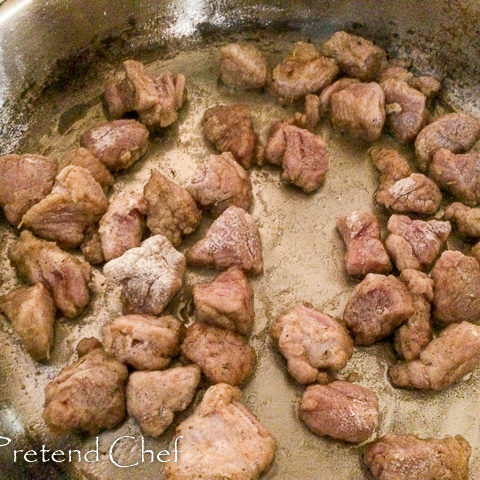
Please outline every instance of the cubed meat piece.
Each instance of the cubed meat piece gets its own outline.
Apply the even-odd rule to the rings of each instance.
[[[178,247],[181,242],[182,236],[190,234],[196,229],[201,220],[201,213],[188,190],[166,178],[164,175],[157,170],[152,170],[148,181],[144,188],[144,196],[147,207],[147,217],[146,222],[149,229],[155,235],[159,234],[167,237],[174,246]]]
[[[419,169],[423,171],[427,171],[434,153],[441,148],[445,148],[454,153],[461,153],[470,149],[480,134],[480,121],[472,116],[462,113],[451,113],[443,116],[423,128],[419,133],[415,141],[416,162]]]
[[[429,344],[432,339],[433,335],[431,323],[431,303],[433,299],[433,282],[425,273],[412,269],[406,269],[401,272],[400,278],[405,284],[410,292],[413,300],[414,312],[404,324],[395,332],[394,343],[397,353],[408,361],[413,360],[418,357],[423,349]]]
[[[142,195],[134,192],[122,192],[114,197],[111,201],[105,214],[100,220],[98,231],[101,241],[104,260],[109,261],[122,255],[128,250],[139,246],[143,237],[144,229],[144,217],[147,211],[147,204]]]
[[[458,251],[446,250],[441,256],[432,270],[431,275],[434,281],[434,318],[443,325],[447,325],[451,323],[465,321],[480,323],[480,267],[476,259],[465,255]]]
[[[406,158],[397,151],[397,150],[375,146],[369,152],[375,166],[380,173],[380,180],[379,191],[385,190],[396,182],[411,175],[412,171]]]
[[[100,236],[98,232],[98,226],[91,226],[86,230],[84,239],[80,247],[81,250],[86,260],[92,265],[96,265],[100,264],[104,262],[104,258],[102,244]]]
[[[282,167],[283,171],[281,176],[284,181],[294,184],[306,193],[311,193],[318,189],[324,181],[328,168],[328,162],[327,147],[325,142],[320,136],[316,135],[309,131],[283,122],[275,125],[267,145],[265,152],[265,157],[268,162]]]
[[[226,383],[230,385],[241,385],[252,375],[256,362],[256,355],[254,350],[239,334],[201,323],[195,323],[187,329],[181,348],[183,356],[200,367],[203,373],[212,384],[221,383]]]
[[[101,186],[106,191],[114,182],[114,177],[103,163],[98,160],[90,151],[85,148],[81,147],[76,149],[68,151],[63,157],[58,167],[58,172],[70,165],[81,167],[89,171],[92,176]]]
[[[253,305],[253,290],[247,278],[241,269],[237,267],[230,267],[228,270],[218,275],[213,281],[195,285],[193,289],[193,299],[195,307],[197,321],[205,323],[239,333],[245,335],[249,334],[252,328],[255,316]]]
[[[129,313],[141,313],[153,315],[160,315],[173,297],[182,287],[182,279],[186,264],[185,257],[173,247],[167,238],[161,235],[155,235],[146,240],[138,247],[130,249],[121,256],[106,263],[103,270],[104,274],[111,280],[122,287],[121,295],[125,311]]]
[[[196,202],[203,208],[208,209],[212,216],[217,217],[226,210],[229,206],[233,205],[248,211],[252,202],[252,186],[248,172],[238,163],[230,152],[226,152],[220,155],[210,155],[207,161],[198,166],[196,171],[187,188],[189,192]]]
[[[170,315],[156,317],[145,315],[132,314],[117,318],[110,324],[103,328],[103,341],[106,351],[121,362],[129,365],[138,370],[162,370],[168,367],[172,358],[178,355],[180,351],[180,343],[182,330],[180,322]]]
[[[363,276],[369,273],[387,273],[391,271],[392,267],[389,257],[380,237],[380,227],[378,221],[372,214],[368,213],[356,211],[337,219],[337,228],[343,239],[346,246],[345,261],[347,271],[350,275],[359,276]]]
[[[344,321],[353,334],[356,345],[370,345],[389,336],[394,329],[398,327],[414,313],[414,305],[410,294],[404,284],[393,275],[368,274],[363,281],[354,288],[345,308],[344,315]]]
[[[14,226],[18,226],[24,214],[34,205],[43,199],[51,190],[54,184],[57,169],[57,165],[55,161],[44,156],[28,154],[24,155],[8,154],[10,155],[0,155],[0,204],[7,220]]]
[[[320,105],[319,107],[321,115],[325,116],[330,113],[331,102],[331,98],[334,93],[340,91],[349,86],[353,84],[359,83],[359,79],[349,78],[341,78],[330,85],[323,89],[319,96],[319,101]]]
[[[263,87],[267,81],[268,67],[267,59],[257,47],[251,44],[231,43],[220,48],[220,79],[227,85],[243,89],[255,89]]]
[[[377,140],[380,137],[385,120],[385,100],[383,91],[377,83],[354,83],[331,95],[330,111],[333,128],[352,137],[361,139],[370,142]]]
[[[203,117],[202,124],[205,137],[212,143],[219,152],[231,152],[235,158],[246,170],[256,163],[259,150],[258,138],[254,130],[250,109],[247,105],[241,104],[233,104],[231,105],[218,105],[206,110]]]
[[[10,321],[13,329],[19,336],[27,352],[31,355],[34,360],[41,361],[48,361],[54,340],[54,325],[56,308],[52,297],[47,288],[42,283],[38,283],[30,287],[21,287],[13,290],[0,298],[0,311],[4,313]]]
[[[288,312],[276,320],[271,329],[271,334],[279,349],[286,359],[289,373],[300,383],[305,384],[313,383],[324,376],[326,370],[339,370],[343,368],[353,354],[353,342],[345,327],[337,320],[315,309],[310,304],[298,304]]]
[[[45,407],[43,416],[47,424],[59,431],[81,431],[94,435],[104,429],[112,429],[122,421],[125,415],[125,385],[128,375],[127,368],[105,352],[103,348],[99,345],[85,353],[78,361],[63,368],[57,377],[48,383],[45,392]]]
[[[54,241],[63,246],[70,248],[78,247],[84,240],[86,231],[100,220],[108,208],[108,201],[101,187],[87,170],[81,167],[69,166],[60,171],[57,177],[52,191],[42,200],[27,211],[22,219],[22,225],[31,230],[38,236],[44,239]]]
[[[450,193],[464,203],[472,207],[480,204],[480,152],[472,152],[464,154],[455,154],[448,150],[441,148],[436,151],[431,162],[429,173],[433,180],[444,190]]]
[[[118,120],[103,123],[91,128],[83,133],[80,138],[81,145],[88,150],[106,166],[111,171],[116,171],[128,168],[140,158],[144,155],[148,148],[148,142],[149,132],[142,124],[137,121],[130,119]]]
[[[192,401],[201,377],[201,373],[199,367],[195,365],[172,368],[165,371],[135,372],[130,375],[127,386],[127,412],[138,422],[143,433],[152,437],[159,437],[170,426],[174,419],[175,413],[185,410]]]
[[[386,241],[386,247],[398,270],[410,269],[422,270],[431,266],[442,250],[451,231],[451,226],[449,222],[434,220],[425,221],[421,220],[413,220],[404,215],[392,215],[388,221],[387,228],[390,233]]]
[[[51,292],[57,307],[66,317],[71,318],[78,316],[89,303],[90,297],[88,286],[91,275],[91,267],[86,263],[63,251],[54,243],[38,239],[28,231],[22,231],[19,240],[9,249],[9,258],[20,276],[29,284],[43,283]]]
[[[364,38],[342,31],[338,31],[326,42],[322,45],[322,54],[336,59],[342,71],[348,75],[363,80],[374,80],[386,65],[386,52],[368,40]]]
[[[480,208],[470,208],[459,202],[454,202],[445,209],[445,218],[454,224],[457,230],[461,235],[472,238],[480,238]]]
[[[460,323],[452,324],[443,330],[438,337],[431,341],[421,353],[418,359],[407,362],[401,362],[392,366],[389,371],[390,377],[394,385],[403,388],[438,391],[447,388],[475,369],[480,362],[480,327],[466,321]]]
[[[371,444],[367,445],[364,457],[365,462],[369,470],[376,480],[468,480],[469,460],[471,453],[471,448],[467,441],[461,436],[447,437],[440,439],[421,439],[413,435],[405,435],[390,433]]]
[[[379,409],[377,397],[373,391],[346,381],[335,381],[327,385],[310,385],[303,393],[299,410],[299,416],[315,434],[353,443],[359,443],[368,440],[374,432],[378,424]]]
[[[165,470],[166,480],[195,480],[199,479],[218,480],[226,479],[245,480],[257,480],[263,471],[267,470],[273,460],[275,451],[275,439],[260,422],[241,402],[241,391],[237,388],[222,383],[211,387],[206,391],[201,402],[196,408],[193,414],[178,426],[174,438],[181,438],[179,445],[182,451],[177,462],[166,463]]]
[[[262,245],[259,231],[254,219],[251,215],[244,210],[232,205],[212,223],[204,238],[193,245],[186,253],[188,264],[194,266],[211,266],[219,270],[223,270],[235,265],[250,274],[259,274],[263,272],[263,266]]]
[[[381,83],[389,79],[394,79],[403,81],[409,83],[414,76],[414,75],[403,66],[397,64],[395,60],[387,65],[385,69],[381,71],[378,78],[378,82]]]
[[[442,85],[440,81],[431,76],[423,75],[422,76],[414,77],[409,81],[409,84],[420,91],[429,99],[433,98],[440,90]]]
[[[327,86],[331,84],[339,72],[337,62],[331,58],[321,57],[313,45],[309,43],[297,42],[291,54],[273,69],[271,85],[273,92],[282,103],[288,103],[300,98],[310,93],[317,93]]]
[[[302,117],[302,124],[300,125],[302,128],[306,128],[311,131],[316,127],[320,120],[320,99],[318,95],[308,94],[305,97],[305,113]]]

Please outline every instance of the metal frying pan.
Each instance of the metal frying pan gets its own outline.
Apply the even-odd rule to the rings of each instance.
[[[204,109],[217,103],[246,102],[252,106],[255,125],[263,140],[271,123],[290,114],[293,110],[280,107],[268,93],[234,93],[217,82],[217,47],[233,38],[256,42],[275,64],[298,39],[309,39],[318,45],[336,30],[345,29],[374,39],[393,57],[411,59],[415,70],[445,78],[442,99],[444,107],[466,110],[480,117],[479,3],[467,0],[430,2],[398,0],[290,1],[118,0],[0,0],[0,152],[34,152],[57,157],[77,144],[80,132],[104,119],[101,101],[102,86],[122,59],[129,57],[146,61],[153,72],[168,68],[187,75],[190,102],[181,112],[179,122],[152,140],[149,154],[115,182],[115,189],[142,185],[154,165],[181,184],[189,179],[197,163],[210,151],[203,139],[199,125]],[[254,279],[256,323],[251,342],[260,358],[255,374],[244,390],[244,400],[277,439],[278,449],[273,467],[264,475],[265,479],[305,480],[310,479],[360,480],[368,477],[360,461],[360,448],[316,437],[296,418],[296,405],[302,390],[287,375],[282,359],[273,349],[267,331],[268,322],[297,301],[307,301],[339,318],[354,282],[348,278],[343,265],[343,245],[334,230],[335,218],[354,209],[375,210],[372,199],[377,177],[368,158],[365,145],[353,143],[333,133],[326,124],[317,130],[329,143],[331,165],[325,185],[311,197],[283,185],[276,170],[267,168],[251,170],[255,198],[252,212],[260,227],[264,248],[265,274]],[[73,435],[54,438],[41,420],[45,384],[69,361],[80,337],[99,334],[100,326],[118,316],[120,307],[116,293],[106,288],[100,269],[96,271],[92,282],[93,300],[84,315],[76,320],[58,320],[56,330],[56,343],[51,362],[44,366],[34,363],[24,352],[5,318],[0,316],[0,436],[12,438],[12,445],[0,448],[0,479],[163,479],[158,462],[121,469],[111,464],[107,450],[114,440],[124,435],[136,436],[136,440],[119,443],[114,455],[125,465],[138,461],[140,431],[132,419],[99,437],[101,456],[97,463],[74,462],[57,465],[12,465],[12,448],[26,449],[46,443],[50,448],[93,448],[95,439]],[[464,434],[474,449],[471,465],[471,479],[480,479],[480,372],[476,372],[456,386],[436,395],[393,390],[385,373],[393,355],[389,344],[381,344],[359,349],[341,374],[375,390],[381,401],[381,435],[389,431],[410,432],[425,436]],[[0,295],[19,283],[5,253],[17,235],[3,220],[0,226]],[[213,272],[189,271],[185,279],[185,289],[173,302],[170,309],[187,322],[191,321],[190,292],[192,284],[211,276]],[[174,426],[158,441],[147,440],[147,447],[158,451],[168,446]],[[184,250],[203,234],[210,221],[204,220],[201,230],[182,244]],[[387,136],[381,143],[396,145]]]

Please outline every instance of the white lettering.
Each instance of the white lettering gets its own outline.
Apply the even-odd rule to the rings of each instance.
[[[115,447],[116,444],[123,439],[131,439],[135,440],[135,437],[131,436],[122,436],[114,441],[111,446],[109,450],[109,458],[111,462],[112,463],[116,466],[120,468],[127,468],[132,467],[138,465],[138,462],[135,463],[130,465],[123,465],[116,462],[113,456],[113,451]]]
[[[174,448],[174,452],[175,456],[174,457],[174,461],[175,463],[178,462],[178,453],[182,453],[182,451],[180,450],[178,450],[177,444],[179,440],[185,438],[182,436],[180,436],[175,439]]]

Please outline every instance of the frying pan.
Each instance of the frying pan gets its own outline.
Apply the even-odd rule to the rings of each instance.
[[[153,73],[166,68],[187,74],[189,101],[176,124],[152,138],[149,154],[126,173],[118,176],[114,190],[142,186],[154,166],[182,185],[188,181],[196,166],[212,150],[203,140],[199,123],[205,108],[220,103],[247,102],[252,108],[255,125],[263,141],[272,122],[290,115],[295,110],[279,106],[267,92],[233,92],[217,82],[217,47],[231,40],[255,41],[274,64],[301,38],[319,44],[340,28],[373,39],[393,57],[411,60],[413,71],[444,78],[440,109],[462,109],[480,117],[480,34],[480,2],[461,0],[408,1],[402,0],[285,1],[129,0],[8,0],[0,3],[0,153],[33,152],[60,158],[63,152],[77,145],[80,132],[105,119],[101,97],[103,85],[124,58],[135,58],[146,62]],[[328,141],[331,167],[325,184],[315,195],[307,196],[282,184],[275,168],[252,169],[254,204],[252,213],[257,220],[263,240],[265,273],[252,281],[255,292],[256,325],[250,340],[258,355],[257,371],[244,389],[244,401],[276,437],[278,447],[274,463],[263,479],[359,480],[369,478],[360,459],[361,446],[350,446],[315,436],[296,418],[296,408],[302,389],[288,377],[282,358],[275,352],[268,335],[269,322],[298,301],[306,301],[339,318],[355,282],[344,271],[342,242],[334,230],[335,218],[354,209],[372,210],[385,220],[371,200],[378,180],[367,154],[367,145],[345,140],[323,123],[317,131]],[[0,316],[0,436],[12,438],[12,445],[0,448],[0,479],[163,479],[159,463],[146,463],[122,470],[108,460],[107,448],[119,436],[132,435],[138,440],[119,444],[115,457],[127,464],[138,460],[140,431],[131,418],[114,430],[100,434],[100,462],[89,463],[13,465],[12,449],[38,448],[42,444],[58,449],[79,448],[86,451],[94,446],[94,438],[75,435],[52,435],[41,420],[45,384],[72,358],[77,341],[84,336],[99,335],[101,326],[120,314],[118,291],[109,287],[99,269],[93,274],[91,305],[79,319],[57,321],[54,354],[48,365],[36,364],[25,354],[6,319]],[[387,366],[394,358],[390,344],[385,343],[358,349],[339,377],[351,379],[376,391],[382,412],[378,435],[392,431],[413,433],[424,436],[464,435],[472,446],[471,479],[480,479],[480,371],[438,395],[395,390],[387,380]],[[0,295],[7,292],[19,283],[5,253],[17,236],[2,218],[0,226]],[[210,271],[189,270],[185,278],[185,287],[168,308],[187,323],[192,322],[191,285],[214,276]],[[147,446],[157,451],[167,447],[174,432],[174,425],[158,440],[146,439]],[[200,230],[183,242],[182,251],[204,234],[211,220],[205,219]],[[379,143],[400,148],[387,135]],[[401,150],[411,158],[410,146]],[[465,247],[453,239],[456,249]]]

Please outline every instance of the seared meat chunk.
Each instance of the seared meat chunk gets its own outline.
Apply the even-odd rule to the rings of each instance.
[[[267,81],[268,67],[267,59],[257,47],[251,44],[245,44],[231,43],[220,48],[220,77],[223,82],[230,86],[246,89],[254,89],[263,87]]]
[[[468,480],[468,466],[471,453],[471,448],[467,441],[461,436],[447,437],[440,439],[421,439],[413,435],[403,435],[391,433],[370,444],[366,448],[364,459],[367,466],[376,480]]]
[[[127,408],[129,415],[136,419],[144,433],[152,437],[159,437],[170,426],[173,421],[175,413],[185,410],[192,401],[201,377],[201,373],[199,367],[195,365],[172,368],[165,371],[135,372],[130,375],[127,386]]]
[[[380,137],[385,120],[385,100],[383,91],[377,83],[353,83],[340,90],[335,92],[331,95],[330,106],[330,112],[333,128],[352,137],[362,139],[369,142],[376,140]]]
[[[103,255],[106,262],[122,255],[128,250],[139,246],[141,242],[144,231],[144,216],[147,210],[146,202],[142,195],[134,192],[124,192],[119,194],[111,200],[105,215],[100,219],[98,231],[101,240]]]
[[[193,245],[186,253],[188,264],[195,266],[212,266],[217,269],[222,270],[234,266],[241,268],[247,273],[258,274],[263,271],[262,245],[259,231],[254,219],[251,215],[244,210],[231,205],[224,213],[213,222],[204,238]]]
[[[104,429],[111,429],[118,425],[123,419],[125,415],[125,382],[128,376],[127,368],[105,352],[101,345],[91,343],[91,350],[87,351],[78,361],[63,368],[57,377],[50,381],[45,390],[45,406],[43,417],[50,426],[61,431],[77,430],[86,432],[93,435]],[[80,341],[79,355],[85,351]]]
[[[314,433],[353,443],[358,443],[368,440],[374,432],[378,423],[379,410],[377,397],[372,391],[358,385],[345,381],[335,381],[327,385],[310,385],[303,393],[298,415]]]
[[[379,147],[375,146],[369,152],[375,166],[380,171],[380,179],[379,192],[384,190],[391,186],[396,182],[411,175],[412,171],[406,158],[397,151],[393,149]]]
[[[257,480],[273,461],[275,450],[275,440],[265,427],[258,420],[241,402],[241,391],[237,388],[224,384],[220,384],[211,387],[206,391],[201,402],[196,408],[193,414],[177,427],[175,438],[181,438],[180,445],[182,452],[177,462],[168,462],[165,467],[166,480],[196,480],[200,479],[217,480],[229,479],[242,480]]]
[[[359,79],[348,78],[342,78],[336,81],[324,89],[319,96],[319,103],[320,115],[324,116],[330,113],[331,101],[331,97],[334,93],[342,90],[348,86],[359,82]]]
[[[443,330],[438,337],[431,341],[416,360],[393,365],[389,371],[390,377],[394,385],[399,387],[426,390],[441,390],[453,384],[475,369],[480,362],[480,327],[466,321],[460,323],[452,324]]]
[[[147,152],[149,132],[144,126],[135,120],[126,119],[124,120],[117,120],[103,123],[91,128],[83,133],[80,138],[81,145],[88,150],[106,166],[111,171],[116,171],[128,168]]]
[[[236,333],[201,323],[196,323],[186,329],[186,334],[181,347],[182,354],[186,358],[200,367],[203,373],[212,384],[219,383],[227,383],[231,385],[241,385],[252,375],[256,362],[256,355],[254,350],[241,336]]]
[[[451,323],[465,321],[480,323],[480,266],[474,258],[464,255],[458,251],[446,250],[441,256],[432,270],[431,275],[434,281],[434,318],[443,325],[447,325]]]
[[[450,221],[456,226],[459,233],[464,236],[474,238],[480,238],[480,208],[470,208],[459,202],[454,202],[445,209],[445,218]]]
[[[185,268],[185,257],[173,247],[166,237],[157,235],[149,238],[142,243],[140,247],[132,248],[119,257],[108,262],[104,267],[104,274],[114,282],[122,287],[121,294],[125,311],[129,313],[141,313],[153,315],[161,314],[172,298],[180,289],[182,285],[182,279]]]
[[[199,165],[187,189],[196,202],[202,207],[208,209],[215,218],[226,210],[229,206],[233,205],[248,211],[252,201],[252,186],[248,172],[238,163],[230,152],[226,152],[220,155],[210,155],[208,161]]]
[[[117,318],[110,324],[103,328],[103,340],[106,351],[118,360],[139,370],[161,370],[167,368],[172,358],[180,353],[181,323],[170,315],[159,317],[144,315],[133,314]]]
[[[68,166],[58,174],[52,191],[42,200],[27,211],[22,220],[22,225],[31,230],[38,236],[47,240],[52,240],[63,246],[71,248],[79,246],[83,241],[88,228],[97,223],[106,211],[108,206],[108,201],[101,187],[87,170],[81,167],[73,166]]]
[[[318,95],[310,94],[305,95],[305,114],[302,114],[300,118],[301,118],[299,125],[302,128],[306,128],[312,132],[320,120],[320,99]]]
[[[413,77],[409,82],[410,85],[420,91],[429,99],[433,98],[440,90],[442,85],[440,81],[435,78],[431,76],[426,75],[422,75],[417,77]]]
[[[250,109],[247,105],[241,104],[233,104],[231,105],[220,105],[207,109],[204,114],[202,122],[205,137],[211,142],[219,152],[231,152],[235,158],[246,170],[256,163],[259,152],[258,138],[254,130]]]
[[[420,270],[427,268],[432,265],[442,249],[451,231],[451,227],[449,222],[434,220],[425,221],[421,220],[412,220],[408,216],[400,215],[392,215],[388,221],[387,228],[390,234],[386,241],[386,248],[399,271],[410,268]]]
[[[353,353],[353,343],[351,338],[343,325],[337,320],[315,309],[310,304],[298,304],[288,312],[276,320],[271,329],[271,334],[280,351],[286,357],[289,372],[299,383],[306,384],[313,383],[324,376],[326,370],[339,370],[345,366]]]
[[[40,240],[28,231],[22,231],[19,240],[9,249],[9,257],[12,263],[16,268],[19,275],[30,284],[43,283],[51,292],[57,307],[66,317],[73,318],[79,315],[89,302],[90,296],[88,285],[92,271],[88,264],[63,251],[54,243]]]
[[[394,60],[388,64],[385,69],[381,71],[378,77],[378,82],[381,83],[389,79],[394,79],[403,81],[409,83],[414,76],[412,72],[408,71],[403,65],[399,64],[397,60]]]
[[[322,45],[322,54],[336,58],[341,70],[351,77],[355,77],[364,80],[373,80],[384,67],[386,63],[386,53],[379,47],[375,45],[370,41],[361,37],[342,31],[337,31],[329,40]]]
[[[168,179],[161,173],[157,170],[152,170],[149,180],[144,188],[144,195],[147,206],[147,226],[153,234],[160,234],[166,236],[175,247],[180,246],[182,236],[192,233],[197,227],[201,220],[201,213],[197,207],[194,200],[188,191],[184,188]]]
[[[213,281],[195,285],[193,289],[193,299],[195,307],[197,321],[203,322],[215,326],[229,330],[245,335],[249,334],[252,328],[255,316],[253,305],[253,290],[247,278],[241,269],[234,266],[217,276]]]
[[[91,226],[86,230],[84,239],[80,247],[81,250],[85,258],[90,264],[95,265],[101,264],[104,260],[101,238],[98,232],[98,226]]]
[[[404,284],[393,275],[368,274],[363,281],[354,288],[345,308],[344,315],[344,321],[353,334],[356,345],[370,345],[390,335],[393,330],[399,326],[414,313],[414,307],[411,296]]]
[[[42,283],[38,283],[30,287],[20,287],[12,291],[0,298],[0,311],[4,313],[10,321],[13,329],[19,336],[27,352],[37,361],[48,361],[50,357],[50,353],[54,340],[54,325],[56,308],[52,297],[47,288]]]
[[[24,155],[8,154],[10,155],[0,155],[0,205],[7,220],[14,226],[18,226],[24,214],[35,204],[44,198],[51,190],[54,184],[57,168],[56,162],[44,156],[28,154]]]
[[[345,243],[347,249],[345,256],[346,269],[350,275],[359,275],[363,276],[369,273],[387,273],[391,271],[392,267],[390,259],[380,238],[380,227],[378,221],[372,214],[356,211],[342,217],[337,220],[337,228]]]
[[[445,148],[454,153],[460,153],[470,149],[476,140],[480,133],[480,121],[472,116],[462,113],[451,113],[445,115],[433,122],[429,124],[420,131],[415,141],[415,145],[416,161],[419,169],[423,171],[428,170],[433,154],[440,148]]]

